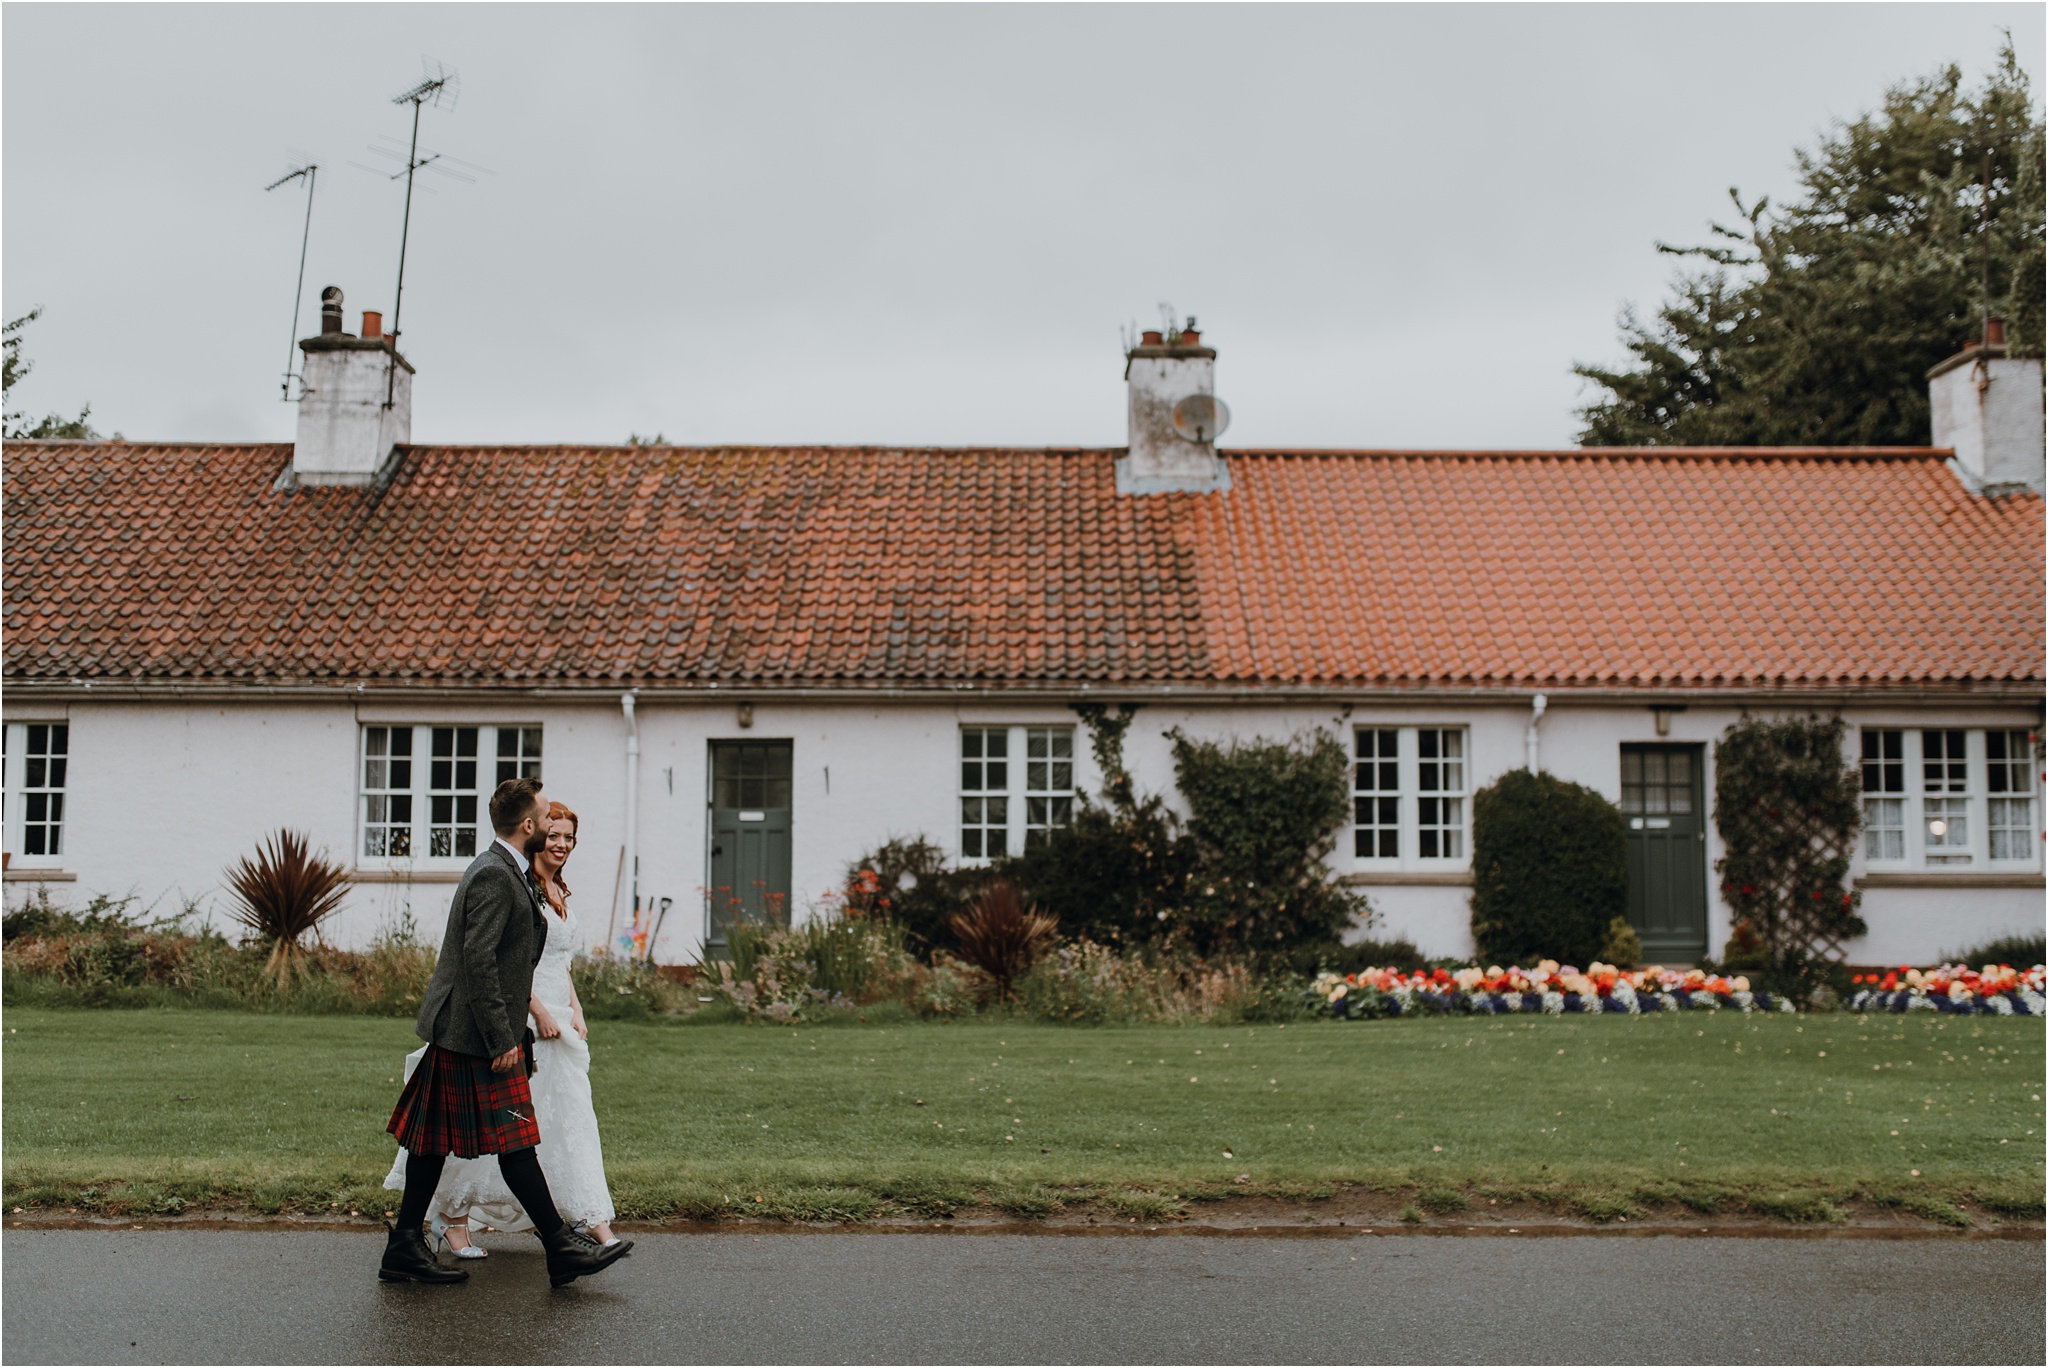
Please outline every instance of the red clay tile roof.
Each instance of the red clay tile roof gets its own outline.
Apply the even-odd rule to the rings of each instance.
[[[272,489],[290,447],[47,443],[6,448],[5,678],[559,685],[1336,684],[1827,686],[2042,680],[2042,499],[1966,493],[1935,451],[1230,452],[1231,492],[1118,497],[1111,451],[411,447],[388,488]]]

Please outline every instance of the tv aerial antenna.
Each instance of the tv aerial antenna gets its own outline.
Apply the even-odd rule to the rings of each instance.
[[[389,178],[396,180],[402,174],[407,182],[397,279],[394,297],[392,324],[388,334],[391,358],[387,365],[387,395],[384,408],[392,407],[402,311],[403,283],[409,235],[409,223],[415,176],[420,169],[441,159],[439,153],[422,160],[419,156],[418,136],[421,110],[428,105],[452,111],[459,94],[459,74],[434,59],[422,57],[425,79],[393,98],[392,104],[412,104],[412,129],[405,169]]]
[[[306,205],[301,254],[294,296],[294,308],[288,350],[288,361],[281,388],[281,401],[291,401],[291,382],[297,377],[296,364],[299,319],[310,232],[310,223],[318,165],[307,160],[264,188],[267,193],[296,180],[304,179],[306,186]]]

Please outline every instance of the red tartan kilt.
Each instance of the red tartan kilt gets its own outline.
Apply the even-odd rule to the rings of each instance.
[[[505,1153],[539,1145],[540,1138],[526,1070],[518,1067],[503,1075],[492,1071],[489,1059],[448,1051],[430,1044],[405,1086],[387,1127],[401,1146],[412,1153],[451,1155],[467,1158]]]

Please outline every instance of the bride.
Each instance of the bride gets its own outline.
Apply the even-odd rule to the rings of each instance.
[[[547,845],[532,861],[534,887],[549,911],[546,944],[535,971],[529,1009],[536,1069],[530,1086],[542,1141],[536,1153],[561,1215],[608,1247],[618,1242],[609,1225],[615,1214],[607,1186],[589,1079],[590,1058],[585,1017],[569,975],[570,962],[581,940],[561,870],[577,841],[577,815],[557,801],[546,814]],[[468,1159],[450,1156],[435,1194],[430,1225],[436,1239],[461,1258],[484,1258],[487,1253],[469,1237],[471,1220],[508,1232],[532,1228],[501,1176],[495,1154]],[[402,1148],[383,1186],[403,1191],[407,1154]],[[424,1053],[424,1048],[406,1057],[405,1069],[408,1078]]]

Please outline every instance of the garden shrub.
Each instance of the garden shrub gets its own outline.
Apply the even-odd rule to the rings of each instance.
[[[1594,790],[1522,768],[1509,772],[1476,794],[1473,801],[1473,872],[1471,925],[1480,960],[1503,964],[1534,963],[1546,958],[1582,966],[1599,957],[1614,918],[1625,915],[1627,886],[1625,822],[1618,808]]]
[[[1106,945],[1134,946],[1162,941],[1179,927],[1174,915],[1184,907],[1195,870],[1196,851],[1181,831],[1178,818],[1158,794],[1139,798],[1123,759],[1123,740],[1135,714],[1135,705],[1125,704],[1112,713],[1106,704],[1082,703],[1073,706],[1089,732],[1091,751],[1104,778],[1099,799],[1079,794],[1069,825],[1051,832],[1042,844],[998,864],[1003,875],[1017,883],[1044,912],[1057,918],[1066,935]]]
[[[1343,975],[1354,974],[1367,969],[1392,968],[1408,972],[1424,967],[1425,959],[1412,941],[1400,938],[1388,941],[1369,939],[1343,944],[1319,954],[1317,970]]]
[[[235,945],[212,926],[189,927],[193,907],[171,917],[143,923],[126,900],[94,899],[81,913],[62,909],[43,896],[16,913],[16,932],[4,949],[5,1002],[12,1005],[95,1007],[195,1006],[292,1013],[409,1016],[415,1013],[433,966],[434,952],[403,935],[381,937],[368,951],[345,951],[315,943],[300,949],[300,964],[290,980],[280,985],[266,941]]]
[[[1843,759],[1844,722],[1839,716],[1772,719],[1746,718],[1729,727],[1716,748],[1715,820],[1727,852],[1716,862],[1723,896],[1738,920],[1749,924],[1775,958],[1796,952],[1840,959],[1840,941],[1865,934],[1867,927],[1857,912],[1860,895],[1846,888],[1854,842],[1862,826],[1860,776]]]
[[[227,884],[235,896],[234,916],[250,936],[268,946],[266,969],[281,989],[289,987],[292,977],[307,967],[306,937],[317,934],[321,922],[338,911],[347,894],[347,872],[341,863],[313,853],[306,835],[283,828],[267,841],[259,844],[254,858],[245,857],[227,870]]]
[[[814,917],[794,928],[741,924],[732,927],[728,939],[729,959],[707,960],[700,966],[702,993],[724,999],[747,1018],[778,1022],[813,1020],[832,1012],[846,1012],[868,1002],[903,998],[932,975],[906,949],[903,929],[886,917]]]
[[[1006,1003],[1014,996],[1015,979],[1030,969],[1057,942],[1058,918],[1043,916],[1036,907],[1026,910],[1012,881],[996,877],[985,884],[971,912],[952,918],[952,928],[962,956],[989,979],[995,1000]]]
[[[2030,934],[2019,934],[2002,937],[1981,944],[1964,953],[1942,955],[1943,961],[1977,967],[1987,964],[2012,966],[2016,968],[2030,967],[2048,962],[2048,936],[2037,932]]]
[[[989,873],[983,869],[950,869],[943,848],[922,834],[892,839],[856,860],[847,870],[842,905],[848,919],[886,919],[902,929],[909,947],[928,961],[935,951],[957,949],[951,930],[951,918],[971,911],[973,896]]]
[[[1044,844],[1001,863],[1001,871],[1021,887],[1046,914],[1056,917],[1067,935],[1106,944],[1134,946],[1160,940],[1181,924],[1174,917],[1185,905],[1196,853],[1179,831],[1177,819],[1156,794],[1127,805],[1077,801],[1070,825],[1052,832]]]
[[[1336,950],[1343,933],[1371,915],[1366,897],[1341,883],[1329,860],[1339,831],[1351,819],[1350,758],[1343,744],[1327,730],[1317,729],[1284,742],[1204,742],[1170,729],[1178,789],[1188,809],[1187,833],[1196,861],[1179,927],[1189,944],[1204,952],[1235,950],[1312,965],[1316,956]]]
[[[1640,966],[1642,955],[1640,936],[1625,916],[1617,916],[1610,921],[1601,949],[1597,957],[1599,961],[1620,969],[1632,969]]]

